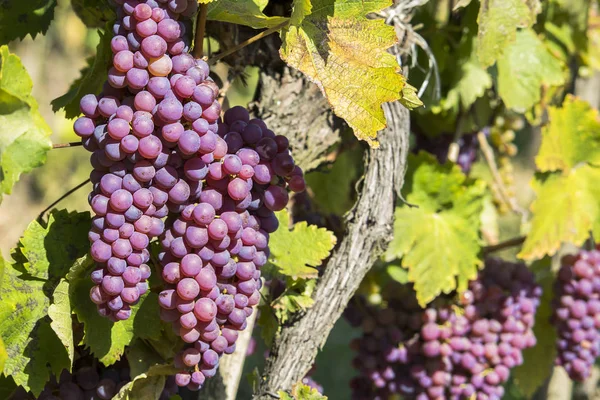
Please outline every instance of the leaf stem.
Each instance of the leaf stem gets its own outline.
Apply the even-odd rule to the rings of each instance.
[[[68,191],[42,211],[40,213],[37,220],[41,220],[44,214],[51,209],[60,202],[76,191],[84,186],[91,181],[88,179],[73,188]]]
[[[477,139],[479,143],[481,151],[489,167],[494,182],[497,188],[501,198],[504,203],[509,206],[512,211],[521,216],[522,222],[526,220],[528,214],[526,210],[519,206],[515,198],[509,196],[508,191],[503,182],[496,164],[493,151],[486,138],[484,132],[479,132],[477,135]]]
[[[289,24],[289,21],[285,21],[278,25],[261,32],[245,41],[215,56],[208,60],[209,66],[214,64],[223,58],[228,56],[253,43],[257,41],[278,31]]]
[[[193,54],[194,58],[198,59],[203,57],[203,47],[206,27],[207,11],[207,4],[201,4],[199,7],[199,12],[197,18],[197,22],[196,33],[195,37]]]
[[[54,144],[52,145],[52,149],[56,149],[73,147],[82,146],[82,142],[70,142],[68,143],[62,143]]]
[[[512,238],[494,245],[487,246],[483,248],[483,253],[487,254],[505,249],[523,244],[526,239],[525,235],[518,237]]]

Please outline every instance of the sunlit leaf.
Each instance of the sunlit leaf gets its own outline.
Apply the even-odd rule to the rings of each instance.
[[[39,112],[37,102],[31,95],[33,85],[30,77],[18,56],[9,52],[8,46],[0,46],[0,53],[0,193],[0,202],[3,194],[10,194],[14,185],[19,179],[20,175],[44,164],[46,160],[46,154],[51,148],[50,136],[52,132]],[[2,9],[5,5],[0,4],[0,19],[2,19]],[[1,20],[0,27],[7,28]]]

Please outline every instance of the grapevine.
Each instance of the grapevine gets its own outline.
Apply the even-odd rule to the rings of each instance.
[[[155,400],[223,399],[503,400],[592,398],[596,396],[600,351],[600,145],[600,19],[596,2],[493,1],[357,0],[0,0],[0,398],[10,400],[148,399]]]

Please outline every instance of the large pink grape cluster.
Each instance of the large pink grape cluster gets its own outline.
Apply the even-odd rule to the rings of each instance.
[[[525,266],[488,258],[485,268],[462,295],[458,304],[451,304],[440,298],[423,310],[417,303],[412,288],[405,287],[396,293],[386,308],[376,308],[363,303],[347,310],[348,321],[363,328],[363,336],[351,344],[358,354],[353,363],[361,374],[352,381],[353,399],[386,399],[398,394],[407,399],[458,399],[500,400],[504,393],[503,385],[508,379],[512,368],[523,363],[522,351],[536,343],[532,328],[542,289],[535,284],[533,275]]]
[[[284,208],[288,201],[287,187],[297,192],[304,190],[305,185],[302,172],[295,164],[289,152],[287,138],[275,135],[260,119],[250,119],[248,112],[242,107],[235,107],[224,112],[224,121],[218,124],[218,138],[225,143],[222,151],[215,151],[211,157],[189,159],[182,168],[187,180],[203,182],[198,202],[185,206],[181,213],[168,220],[168,228],[161,238],[163,251],[159,256],[162,267],[162,277],[168,287],[159,295],[162,319],[172,322],[174,331],[189,345],[177,358],[177,364],[182,370],[176,377],[177,384],[198,390],[207,378],[214,375],[221,355],[234,352],[238,331],[245,329],[249,317],[260,298],[260,268],[267,262],[269,234],[278,229],[278,221],[274,213]]]
[[[555,286],[555,297],[553,303],[554,311],[552,321],[556,327],[558,336],[556,344],[557,348],[556,364],[563,366],[570,377],[577,381],[583,381],[590,375],[594,362],[600,355],[600,251],[595,249],[591,251],[582,250],[577,254],[563,257]]]
[[[162,277],[167,287],[159,295],[162,319],[173,324],[174,331],[189,345],[175,360],[181,371],[176,377],[177,384],[198,391],[206,378],[215,375],[221,354],[234,352],[238,332],[246,327],[246,320],[259,300],[260,268],[267,262],[269,234],[279,227],[274,211],[282,210],[288,203],[288,189],[298,192],[305,190],[304,174],[291,157],[287,138],[273,133],[261,119],[251,119],[244,107],[230,108],[221,119],[218,87],[210,77],[207,63],[188,54],[187,19],[198,9],[196,0],[142,1],[120,0],[112,40],[113,62],[102,94],[83,96],[80,105],[84,116],[75,121],[75,131],[82,139],[84,147],[91,152],[93,190],[89,200],[95,215],[90,233],[91,253],[98,266],[91,275],[95,284],[90,294],[100,313],[114,320],[127,319],[131,313],[131,307],[148,288],[146,281],[150,274],[148,245],[152,238],[159,236],[163,249],[159,256]],[[162,219],[168,215],[166,229]]]

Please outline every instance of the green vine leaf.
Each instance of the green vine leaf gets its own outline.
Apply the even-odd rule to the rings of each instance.
[[[566,76],[563,72],[563,63],[551,54],[532,29],[520,30],[516,35],[516,41],[507,47],[503,55],[498,61],[498,93],[507,107],[517,112],[524,113],[540,102],[543,88],[563,85],[566,81]]]
[[[138,339],[134,341],[127,347],[125,351],[130,371],[131,376],[138,376],[148,371],[151,366],[158,365],[165,361],[147,344],[143,341]]]
[[[386,51],[398,41],[394,29],[381,20],[365,18],[367,14],[378,11],[392,4],[389,0],[378,0],[367,2],[360,0],[314,0],[310,2],[304,1],[295,1],[292,24],[285,29],[282,34],[283,43],[280,53],[283,59],[291,66],[301,71],[320,88],[330,104],[335,114],[344,119],[354,131],[357,138],[365,140],[372,146],[377,147],[377,132],[387,126],[382,106],[383,102],[391,102],[402,99],[406,80],[400,73],[400,68],[394,56]],[[410,100],[405,105],[415,101],[415,96],[409,96]]]
[[[48,309],[48,315],[52,322],[49,324],[65,348],[71,365],[74,362],[75,348],[73,337],[72,318],[72,311],[68,292],[69,288],[69,283],[64,279],[62,279],[54,291],[53,296],[53,304],[50,305]]]
[[[554,255],[562,243],[571,243],[579,247],[588,238],[590,230],[595,236],[600,234],[600,188],[597,183],[600,178],[600,170],[597,166],[599,159],[600,124],[597,113],[585,102],[569,96],[565,100],[562,108],[549,107],[549,123],[542,129],[542,144],[536,161],[541,172],[535,175],[532,186],[538,198],[530,205],[534,215],[531,221],[531,229],[518,257],[529,260],[539,259],[546,255]]]
[[[533,217],[531,221],[531,229],[518,257],[528,260],[538,259],[547,254],[554,255],[562,243],[571,243],[577,246],[582,245],[589,236],[589,231],[593,232],[594,236],[600,235],[600,188],[598,184],[600,177],[600,168],[588,165],[582,165],[567,175],[557,174],[537,174],[532,183],[537,198],[531,206]]]
[[[113,397],[113,400],[158,400],[161,396],[165,383],[167,377],[173,375],[179,371],[171,365],[157,365],[149,368],[148,371],[135,377],[133,380],[122,387],[118,394]]]
[[[8,357],[7,351],[3,341],[1,337],[0,338],[0,371],[2,371],[4,370],[4,366]]]
[[[31,279],[25,275],[17,275],[22,266],[16,263],[5,273],[5,281],[0,291],[0,339],[4,342],[5,350],[8,356],[5,362],[3,373],[7,376],[12,376],[16,383],[37,396],[43,389],[50,376],[47,364],[56,372],[60,373],[61,369],[68,369],[71,365],[66,350],[61,351],[64,347],[51,328],[46,316],[51,301],[45,294],[45,280]]]
[[[278,391],[278,395],[280,396],[281,400],[326,400],[329,398],[327,396],[323,396],[318,390],[310,387],[300,382],[293,386],[292,390],[291,395],[286,392],[282,391]]]
[[[74,354],[74,347],[71,328],[70,306],[66,293],[68,289],[67,283],[63,280],[68,268],[79,257],[87,253],[89,246],[86,237],[90,221],[89,213],[80,213],[54,210],[46,223],[41,225],[37,220],[30,223],[13,254],[15,262],[5,271],[0,290],[0,338],[4,343],[8,357],[5,363],[4,373],[13,377],[16,383],[31,391],[37,396],[42,390],[49,377],[49,371],[58,374],[64,369],[70,369]]]
[[[468,110],[476,100],[484,95],[486,91],[492,87],[492,79],[490,75],[478,60],[475,50],[475,40],[470,38],[466,38],[460,47],[458,52],[464,59],[459,65],[458,78],[451,88],[448,92],[446,100],[442,106],[447,109]]]
[[[79,321],[84,324],[84,331],[83,344],[106,366],[113,364],[121,358],[127,345],[137,338],[146,338],[155,339],[160,337],[162,327],[159,314],[157,294],[150,292],[141,298],[139,303],[132,307],[132,313],[129,319],[115,323],[99,315],[95,305],[89,298],[89,293],[93,284],[89,277],[89,273],[93,268],[94,264],[89,255],[76,262],[68,273],[67,278],[70,283],[69,292],[71,304]]]
[[[116,18],[116,14],[113,7],[109,4],[107,0],[71,0],[72,8],[85,25],[90,28],[102,28],[109,22]]]
[[[550,123],[542,129],[542,143],[535,160],[538,170],[542,172],[552,172],[561,170],[566,174],[581,163],[600,164],[600,116],[597,110],[591,107],[589,103],[568,95],[560,108],[551,107],[548,111]]]
[[[507,46],[514,42],[517,36],[517,29],[531,27],[535,22],[537,14],[541,11],[541,5],[539,0],[481,0],[478,18],[478,56],[481,63],[485,67],[490,66],[502,55]]]
[[[288,20],[288,18],[275,16],[271,17],[265,15],[262,11],[266,5],[264,1],[254,0],[220,0],[211,2],[208,6],[207,19],[217,21],[226,22],[248,26],[255,29],[268,28],[272,28],[284,23]]]
[[[67,274],[73,262],[87,253],[90,247],[87,235],[91,221],[90,213],[86,212],[82,213],[74,212],[70,213],[66,210],[53,210],[50,215],[47,223],[41,224],[37,220],[31,222],[21,238],[18,245],[13,254],[14,259],[25,259],[22,266],[23,272],[32,277],[56,283]]]
[[[318,276],[317,267],[327,258],[336,243],[336,238],[333,233],[324,228],[319,228],[313,225],[308,225],[305,221],[295,224],[291,230],[287,228],[289,224],[289,214],[285,209],[277,213],[280,228],[270,236],[270,269],[276,274],[292,278],[313,278]]]
[[[57,0],[29,0],[25,1],[17,0],[5,0],[0,3],[0,34],[0,45],[6,44],[16,39],[23,39],[29,34],[34,40],[38,33],[45,34],[49,28],[50,24],[54,17],[54,11],[57,4]]]
[[[442,293],[449,293],[455,290],[462,291],[466,289],[468,281],[475,278],[482,263],[478,256],[480,249],[479,228],[485,190],[485,186],[483,182],[466,178],[456,165],[448,164],[440,165],[434,157],[423,152],[418,155],[409,155],[408,172],[404,188],[410,191],[406,197],[407,202],[417,206],[413,208],[405,204],[395,209],[394,237],[384,257],[389,262],[401,258],[401,267],[408,269],[408,280],[414,284],[419,302],[423,307]]]
[[[10,194],[14,185],[19,179],[20,175],[44,164],[46,160],[46,154],[51,148],[51,131],[39,112],[37,103],[31,94],[33,84],[19,57],[14,54],[10,53],[7,46],[0,46],[0,132],[3,132],[0,136],[0,203],[4,194]],[[2,21],[4,17],[2,9],[12,4],[0,4],[0,25],[4,28],[0,32],[9,31],[10,24]],[[18,2],[18,4],[29,4],[25,7],[30,7],[30,3]]]
[[[314,304],[313,293],[316,286],[317,279],[298,279],[294,281],[289,280],[284,291],[281,295],[270,302],[262,302],[259,306],[260,313],[258,320],[258,324],[261,328],[261,336],[267,345],[271,344],[276,334],[280,331],[280,327],[287,322],[288,322],[293,314],[304,311],[309,308]]]
[[[79,102],[83,96],[90,93],[99,94],[107,78],[107,74],[112,62],[112,53],[110,44],[112,37],[110,34],[99,31],[100,40],[96,49],[96,55],[88,58],[87,63],[88,65],[80,71],[80,77],[72,83],[67,93],[55,99],[51,102],[54,113],[64,108],[66,117],[71,119],[80,116]],[[107,28],[106,32],[112,32]]]
[[[271,306],[274,311],[279,323],[283,324],[287,322],[292,314],[302,311],[304,311],[313,305],[314,301],[312,297],[316,283],[316,279],[311,279],[307,280],[299,280],[292,284],[287,286],[283,294],[276,299],[271,304]]]

